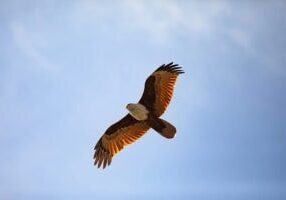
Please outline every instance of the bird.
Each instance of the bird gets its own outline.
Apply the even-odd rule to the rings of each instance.
[[[143,94],[138,103],[128,103],[126,107],[128,113],[120,120],[110,126],[101,137],[96,144],[94,148],[95,152],[93,157],[95,166],[104,168],[110,165],[113,157],[127,146],[135,142],[140,138],[151,128],[164,137],[168,139],[174,138],[176,134],[176,128],[169,122],[161,118],[160,118],[166,110],[172,98],[176,81],[179,75],[185,73],[180,66],[172,62],[168,64],[164,64],[159,67],[149,76],[145,82],[145,86]]]

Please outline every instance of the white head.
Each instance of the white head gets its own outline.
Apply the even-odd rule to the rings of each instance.
[[[136,108],[136,104],[130,103],[129,104],[128,103],[126,107],[127,109],[128,110],[131,112],[135,110]]]
[[[140,103],[135,104],[131,103],[128,103],[126,107],[129,112],[135,119],[140,120],[146,120],[148,118],[148,114],[149,112],[144,105],[140,104]]]

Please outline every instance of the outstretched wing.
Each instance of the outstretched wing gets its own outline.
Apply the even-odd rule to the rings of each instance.
[[[99,140],[95,146],[95,151],[94,158],[95,160],[94,165],[98,165],[98,169],[103,163],[103,168],[111,164],[112,157],[120,151],[126,146],[134,142],[140,138],[150,128],[145,121],[138,121],[129,114],[128,113],[125,117],[108,128],[101,138]]]
[[[173,95],[175,83],[178,76],[180,74],[184,73],[184,72],[181,67],[180,68],[177,64],[173,64],[173,62],[170,63],[166,65],[165,64],[161,66],[149,76],[145,83],[145,86],[143,94],[139,102],[145,106],[151,111],[156,115],[154,116],[160,117],[165,111],[170,102]]]

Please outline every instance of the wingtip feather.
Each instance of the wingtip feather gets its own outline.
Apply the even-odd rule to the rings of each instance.
[[[166,71],[172,73],[177,74],[177,75],[185,73],[182,68],[182,67],[178,65],[180,64],[174,64],[174,62],[169,62],[171,63],[161,65],[155,72],[162,71]]]

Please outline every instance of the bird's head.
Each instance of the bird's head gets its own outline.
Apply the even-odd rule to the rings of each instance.
[[[130,111],[134,110],[135,105],[131,103],[129,103],[128,105],[127,103],[126,109]]]

